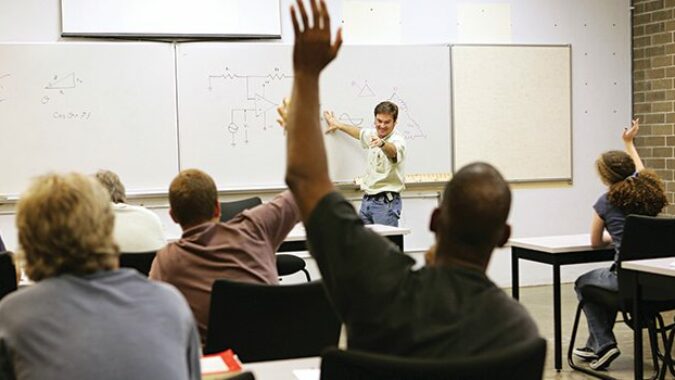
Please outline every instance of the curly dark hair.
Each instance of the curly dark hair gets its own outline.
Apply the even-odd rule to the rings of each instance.
[[[608,199],[610,203],[621,210],[625,214],[635,214],[652,216],[656,216],[668,203],[665,193],[664,184],[658,175],[652,170],[646,169],[641,171],[634,176],[629,176],[623,180],[615,183],[610,186],[608,194]]]

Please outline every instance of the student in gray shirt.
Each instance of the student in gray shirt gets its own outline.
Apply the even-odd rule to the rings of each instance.
[[[186,302],[176,289],[166,284],[152,282],[132,270],[118,268],[118,249],[113,240],[114,216],[106,190],[92,178],[73,173],[64,175],[51,174],[38,178],[22,196],[17,209],[17,228],[26,274],[37,283],[13,293],[0,301],[0,379],[200,379],[198,332]]]

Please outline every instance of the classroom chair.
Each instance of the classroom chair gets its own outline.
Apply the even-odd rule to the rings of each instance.
[[[229,380],[255,380],[255,376],[250,372],[243,372],[236,375],[229,377],[226,378]]]
[[[258,197],[254,197],[245,199],[231,202],[220,202],[221,210],[220,221],[225,223],[241,212],[245,210],[262,204],[262,200]]]
[[[134,253],[121,253],[119,259],[120,267],[125,268],[131,268],[135,269],[143,275],[148,276],[151,268],[152,263],[156,255],[156,251],[148,251],[150,252]]]
[[[277,269],[279,276],[287,276],[302,271],[305,275],[309,283],[311,279],[308,271],[305,269],[306,265],[305,261],[303,259],[293,255],[283,254],[279,254],[277,257]],[[225,223],[238,214],[247,209],[255,207],[263,203],[259,196],[245,199],[231,202],[221,202],[221,212],[220,221]]]
[[[321,380],[343,379],[358,380],[461,380],[497,379],[504,380],[538,380],[542,379],[546,350],[546,340],[540,337],[516,344],[506,349],[483,355],[463,356],[450,359],[427,359],[402,357],[352,350],[342,350],[332,347],[324,351],[321,356]]]
[[[573,353],[578,325],[583,305],[586,300],[601,304],[610,309],[616,310],[622,314],[624,323],[632,329],[639,328],[648,330],[653,364],[655,373],[652,379],[663,378],[668,368],[675,375],[672,358],[669,351],[659,351],[658,334],[666,347],[668,341],[667,332],[675,327],[675,323],[666,326],[660,312],[675,310],[675,299],[659,297],[658,291],[645,294],[641,306],[645,314],[641,316],[642,322],[640,326],[635,326],[631,317],[634,285],[630,277],[620,268],[623,261],[675,256],[675,218],[668,218],[631,215],[627,215],[621,247],[618,256],[618,272],[619,291],[612,291],[597,287],[588,286],[582,290],[582,297],[585,301],[580,301],[577,308],[568,351],[568,364],[574,369],[600,379],[614,379],[605,373],[593,370],[588,367],[577,364],[574,360]],[[659,365],[659,360],[663,361],[663,366]]]
[[[231,348],[243,363],[274,360],[318,356],[325,347],[337,345],[339,337],[341,324],[319,281],[285,286],[241,283],[220,279],[215,281],[212,288],[208,329],[204,354],[216,353]]]
[[[0,300],[13,291],[17,290],[17,285],[16,268],[13,262],[12,257],[12,252],[4,251],[0,253]]]

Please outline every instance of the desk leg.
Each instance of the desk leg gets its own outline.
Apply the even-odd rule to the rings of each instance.
[[[560,277],[560,266],[557,264],[553,264],[553,290],[554,312],[554,354],[555,368],[557,372],[560,372],[562,367],[562,357],[561,320],[561,300]]]
[[[641,325],[641,312],[640,308],[641,294],[641,287],[637,280],[637,276],[634,276],[635,283],[633,297],[633,308],[634,340],[634,378],[641,380],[643,375],[643,366],[642,337],[642,329],[638,327]]]
[[[519,258],[517,252],[517,248],[512,247],[511,252],[511,259],[512,281],[512,297],[517,300],[519,299]]]

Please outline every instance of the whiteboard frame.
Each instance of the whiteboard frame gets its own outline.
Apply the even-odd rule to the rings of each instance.
[[[457,164],[456,146],[457,142],[455,133],[456,131],[455,105],[454,80],[455,76],[452,56],[454,47],[544,47],[565,48],[569,48],[569,76],[568,80],[570,93],[569,100],[570,121],[569,134],[570,153],[569,158],[569,168],[570,176],[557,178],[531,179],[506,179],[510,183],[543,183],[566,182],[572,185],[574,176],[574,147],[573,140],[574,134],[573,85],[573,79],[572,44],[450,44],[449,48],[451,73],[450,77],[451,121],[452,125],[451,130],[452,143],[451,148],[451,169],[453,176],[458,169]]]
[[[104,11],[112,8],[119,8],[123,2],[118,1],[105,7],[100,12],[105,13],[98,16],[95,20],[100,22],[83,22],[78,4],[93,2],[101,5],[102,1],[98,0],[60,0],[61,18],[61,37],[89,37],[108,38],[112,37],[127,38],[192,39],[281,39],[281,7],[280,0],[262,0],[271,4],[274,8],[267,17],[262,17],[264,12],[256,15],[242,14],[231,16],[239,20],[259,20],[253,23],[243,25],[228,25],[228,20],[208,21],[203,19],[198,27],[185,22],[173,22],[162,26],[167,28],[161,31],[151,32],[139,30],[144,24],[149,23],[150,16],[141,17],[132,22],[126,21],[127,25],[119,17],[116,23],[109,21],[115,19],[115,15]],[[181,10],[177,8],[170,12],[169,2],[164,2],[156,0],[141,0],[147,2],[153,1],[162,2],[163,9],[156,9],[167,13],[170,20],[175,13],[175,19],[180,19]],[[122,16],[128,8],[138,8],[139,0],[126,0],[130,5],[118,10]],[[217,14],[220,9],[206,7],[202,11],[207,14]],[[251,0],[222,0],[236,4]]]

